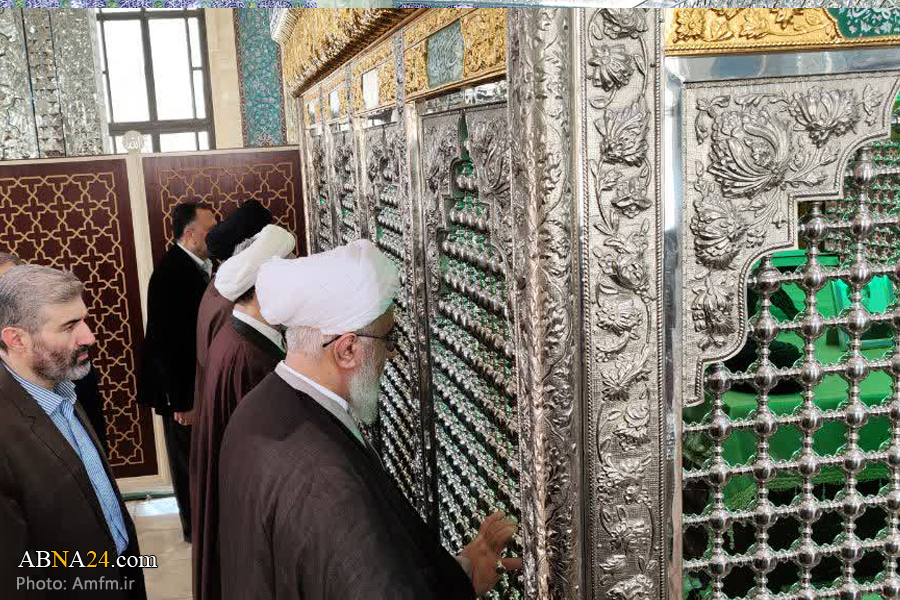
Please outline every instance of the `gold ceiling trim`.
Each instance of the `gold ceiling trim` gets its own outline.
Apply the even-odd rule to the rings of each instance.
[[[288,89],[295,94],[314,81],[324,76],[412,14],[410,9],[370,9],[288,9],[296,12],[290,16],[295,17],[293,27],[283,46],[283,72]]]
[[[395,101],[397,89],[396,82],[396,71],[393,52],[393,38],[388,38],[360,56],[354,63],[352,67],[353,77],[352,84],[354,113],[365,111],[363,89],[363,76],[374,69],[378,69],[378,104],[376,108],[381,108]]]
[[[851,43],[858,46],[861,40],[845,40],[840,36],[837,23],[826,9],[814,8],[723,8],[715,9],[693,8],[673,9],[668,26],[665,51],[670,55],[706,54],[717,53],[803,49],[819,48]]]
[[[432,9],[405,28],[404,35],[406,44],[404,52],[405,88],[407,99],[412,99],[456,87],[464,83],[474,83],[504,74],[506,70],[506,25],[507,9],[496,8],[464,9]],[[463,43],[463,75],[461,80],[435,88],[429,88],[427,66],[427,41],[430,36],[459,20]]]

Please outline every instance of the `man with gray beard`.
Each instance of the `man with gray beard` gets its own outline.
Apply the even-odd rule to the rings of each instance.
[[[117,567],[117,558],[139,555],[137,535],[93,429],[77,400],[73,381],[84,377],[91,368],[90,351],[96,340],[85,321],[88,312],[82,299],[82,284],[71,274],[47,267],[28,265],[13,267],[0,276],[0,478],[0,597],[13,599],[61,597],[77,599],[146,599],[141,570]],[[104,566],[87,575],[78,568],[43,568],[39,553],[55,553],[63,560],[80,560],[86,566]],[[54,590],[65,589],[64,595],[29,586],[28,581],[51,580]],[[117,585],[100,584],[113,579]]]
[[[395,351],[394,321],[391,306],[400,282],[396,266],[368,240],[359,240],[328,252],[293,260],[273,259],[262,266],[256,281],[256,295],[266,322],[287,327],[287,358],[241,402],[226,430],[220,457],[220,547],[223,597],[227,600],[374,600],[471,599],[492,589],[504,571],[520,568],[520,559],[500,557],[517,524],[498,512],[486,518],[476,538],[455,558],[439,545],[437,532],[430,530],[383,469],[378,457],[361,434],[356,423],[373,424],[377,416],[380,378],[386,361]]]

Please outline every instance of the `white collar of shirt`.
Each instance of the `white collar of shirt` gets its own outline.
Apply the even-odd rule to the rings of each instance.
[[[283,343],[283,337],[279,332],[267,324],[262,322],[247,314],[239,311],[235,308],[232,313],[235,318],[253,328],[270,340],[274,344],[282,350],[284,350]]]
[[[211,276],[212,270],[212,264],[211,260],[207,259],[206,260],[202,259],[189,250],[182,244],[179,242],[176,244],[191,257],[207,274]]]
[[[349,413],[349,405],[343,398],[309,378],[289,367],[283,360],[277,366],[275,371],[287,384],[296,389],[300,389],[296,383],[299,379],[320,393],[311,397],[324,408],[334,415],[359,441],[365,445],[363,438],[356,424]]]

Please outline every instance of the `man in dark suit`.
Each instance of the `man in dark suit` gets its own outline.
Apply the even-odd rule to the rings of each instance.
[[[57,598],[81,599],[142,600],[146,598],[142,570],[119,565],[119,559],[139,555],[137,534],[94,432],[77,400],[73,382],[90,371],[90,350],[96,341],[85,321],[87,310],[81,296],[83,286],[72,274],[41,266],[27,265],[11,267],[0,279],[0,483],[0,596],[6,600]],[[50,559],[101,565],[102,569],[50,568],[41,559],[40,552],[51,552]]]
[[[148,314],[143,366],[139,388],[139,401],[153,407],[162,418],[173,487],[179,507],[184,539],[190,542],[191,534],[190,513],[189,455],[191,443],[190,415],[193,408],[196,364],[196,333],[199,306],[211,274],[212,264],[208,257],[206,238],[209,231],[216,223],[214,214],[207,205],[186,201],[173,209],[173,228],[176,241],[159,262],[150,278],[148,296]]]
[[[105,454],[109,454],[109,448],[103,406],[104,400],[99,387],[99,379],[96,368],[91,368],[86,376],[74,382],[76,395],[91,424]],[[0,276],[12,267],[27,264],[14,254],[0,252]]]

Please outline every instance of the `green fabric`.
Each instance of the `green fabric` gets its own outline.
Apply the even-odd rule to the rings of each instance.
[[[732,431],[723,444],[723,457],[732,466],[753,464],[757,451],[757,439],[753,430]],[[795,426],[782,426],[769,441],[769,453],[774,461],[789,460],[802,448],[802,433]],[[820,457],[840,455],[846,440],[846,427],[839,423],[825,423],[814,435],[814,450]],[[838,375],[829,375],[816,389],[816,405],[824,411],[839,408],[846,403],[848,384]],[[730,510],[742,510],[752,505],[756,495],[756,484],[752,476],[741,476],[732,479],[725,489],[725,503]],[[890,398],[892,387],[890,375],[876,371],[860,384],[862,402],[868,406],[880,405]],[[871,418],[860,431],[860,448],[864,451],[876,451],[889,441],[889,422],[886,417]],[[704,433],[686,437],[683,448],[686,468],[699,468],[712,458],[712,443]],[[732,420],[749,418],[757,407],[756,394],[730,391],[723,398],[726,412]],[[819,310],[826,318],[835,314],[844,303],[845,287],[828,285],[817,295]],[[845,352],[836,335],[823,335],[817,342],[816,356],[824,364],[838,363]],[[770,397],[769,408],[777,415],[789,415],[802,406],[802,396],[797,393]],[[870,286],[869,309],[881,312],[894,300],[890,284]],[[799,489],[803,481],[797,473],[781,473],[768,483],[769,490]],[[859,480],[887,479],[890,473],[884,463],[870,463],[860,475]],[[813,483],[844,483],[844,472],[837,467],[823,468]],[[710,412],[709,399],[705,405],[686,410],[684,417],[687,423],[701,419]],[[795,285],[786,285],[781,288],[786,291],[797,308],[804,309],[804,293]],[[777,339],[792,344],[802,351],[803,340],[795,333],[782,333]],[[869,360],[883,357],[892,348],[872,347],[862,351]],[[778,267],[794,266],[794,261],[801,257],[786,253]],[[772,312],[777,320],[788,320],[780,310],[773,308]]]

